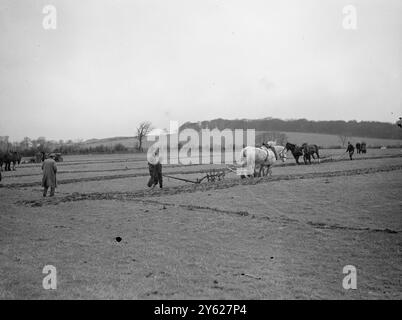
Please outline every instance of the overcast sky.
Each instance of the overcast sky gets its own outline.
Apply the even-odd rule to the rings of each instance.
[[[364,0],[351,2],[336,0],[291,1],[247,0],[54,0],[0,0],[0,136],[9,135],[12,140],[44,136],[50,139],[97,138],[134,135],[136,125],[143,120],[150,120],[156,127],[167,128],[170,120],[195,121],[217,118],[259,118],[271,116],[284,119],[301,118],[316,120],[373,120],[393,122],[402,114],[402,0]],[[50,4],[57,9],[57,30],[45,30],[42,25],[44,6]],[[343,6],[353,4],[357,11],[357,30],[343,29]]]

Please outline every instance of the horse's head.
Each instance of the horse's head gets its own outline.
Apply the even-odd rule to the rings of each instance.
[[[294,150],[295,146],[295,145],[288,142],[287,142],[285,146],[285,148],[287,151],[290,150]]]

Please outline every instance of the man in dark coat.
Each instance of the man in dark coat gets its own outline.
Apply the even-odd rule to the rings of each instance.
[[[46,197],[49,186],[50,188],[50,197],[54,196],[56,186],[57,186],[56,178],[57,168],[55,160],[54,161],[55,155],[51,154],[48,159],[45,159],[42,165],[43,175],[42,181],[42,185],[44,188],[43,192],[43,196]]]
[[[153,188],[159,183],[160,188],[162,188],[162,168],[161,159],[159,153],[159,148],[152,152],[154,153],[148,155],[148,164],[150,176],[150,178],[147,185]]]
[[[353,160],[352,155],[353,157],[354,151],[354,146],[349,142],[348,141],[348,145],[346,151],[346,152],[350,152],[349,153],[350,160]]]

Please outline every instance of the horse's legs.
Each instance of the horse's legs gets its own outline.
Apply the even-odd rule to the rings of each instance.
[[[318,150],[317,149],[316,154],[318,159],[318,163],[320,163],[320,158]]]
[[[254,172],[254,177],[261,177],[261,175],[263,171],[263,165],[260,165],[260,170],[259,168],[258,174],[256,170]]]

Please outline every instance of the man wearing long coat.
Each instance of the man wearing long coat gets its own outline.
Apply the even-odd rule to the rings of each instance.
[[[43,174],[42,185],[44,188],[43,192],[43,196],[46,197],[49,186],[50,188],[50,197],[54,196],[56,185],[57,187],[56,176],[57,168],[56,163],[54,159],[55,156],[51,153],[50,158],[44,160],[44,161],[42,165]]]
[[[147,155],[150,178],[147,185],[153,188],[159,183],[159,187],[162,188],[163,183],[162,179],[162,166],[161,161],[162,159],[159,153],[159,148],[158,148],[154,151],[149,150]]]

